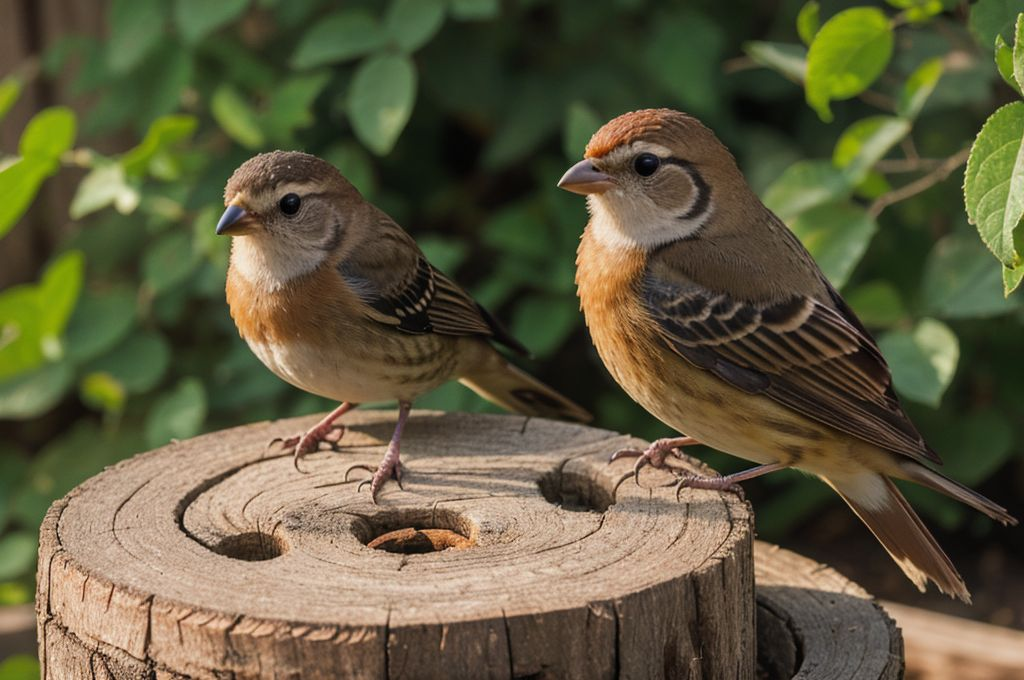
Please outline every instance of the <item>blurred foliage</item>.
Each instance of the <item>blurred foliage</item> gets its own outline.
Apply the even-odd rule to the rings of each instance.
[[[1018,359],[1024,314],[1020,297],[1003,297],[1020,279],[1024,109],[1024,43],[1012,1],[890,0],[886,3],[687,2],[552,0],[398,0],[335,3],[328,0],[110,0],[107,38],[75,34],[45,48],[40,78],[73,73],[72,96],[88,98],[81,119],[65,106],[39,111],[0,162],[0,234],[23,218],[41,184],[58,172],[78,178],[65,239],[35,280],[0,292],[0,478],[0,602],[30,598],[36,529],[49,503],[89,475],[135,452],[216,428],[322,410],[330,404],[286,386],[261,366],[238,337],[222,297],[229,241],[214,236],[224,183],[235,167],[256,151],[301,148],[331,160],[365,194],[416,235],[429,257],[502,318],[537,357],[529,368],[597,412],[597,425],[654,438],[668,432],[614,386],[587,339],[573,290],[574,251],[586,217],[582,200],[553,186],[600,123],[627,110],[660,105],[701,116],[733,150],[756,190],[792,226],[879,339],[908,408],[955,478],[980,485],[1024,458],[1024,365]],[[785,472],[767,479],[771,499],[757,506],[760,532],[773,539],[835,499],[825,486]],[[988,524],[964,525],[964,509],[933,494],[914,492],[914,502],[946,529],[986,531]],[[417,406],[467,410],[491,408],[456,384],[421,399]],[[24,69],[0,81],[0,117],[29,83]],[[138,141],[112,153],[98,152],[113,134]],[[967,169],[967,210],[957,182],[979,129]],[[711,463],[727,471],[743,463],[708,452]]]

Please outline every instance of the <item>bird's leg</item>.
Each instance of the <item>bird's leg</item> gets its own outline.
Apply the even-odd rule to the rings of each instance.
[[[341,425],[334,425],[335,421],[344,414],[359,405],[351,402],[343,402],[314,426],[302,434],[285,439],[277,437],[268,444],[268,448],[278,445],[282,446],[285,451],[292,450],[293,454],[293,463],[296,470],[302,472],[299,466],[300,461],[305,454],[317,450],[321,442],[329,442],[335,448],[345,431],[345,427]]]
[[[400,459],[400,440],[412,406],[411,402],[400,400],[398,420],[392,437],[384,456],[375,472],[371,478],[360,483],[357,490],[361,490],[364,484],[369,483],[372,503],[376,503],[376,494],[384,483],[390,478],[394,478],[401,489],[402,469]]]
[[[688,488],[727,491],[737,494],[741,500],[745,500],[745,495],[739,483],[768,473],[783,469],[788,466],[779,462],[757,466],[740,472],[722,476],[708,476],[690,473],[681,473],[677,482],[675,482],[677,501],[683,488]]]
[[[686,446],[699,444],[701,443],[691,437],[686,436],[682,437],[658,439],[649,445],[646,450],[632,449],[620,449],[611,455],[609,462],[613,462],[618,459],[628,457],[638,457],[633,469],[634,480],[639,486],[639,472],[646,464],[658,469],[668,466],[665,459],[670,455],[681,459],[682,455],[679,449]]]

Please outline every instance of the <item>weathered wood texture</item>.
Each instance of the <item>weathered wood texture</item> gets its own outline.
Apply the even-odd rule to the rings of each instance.
[[[852,680],[883,679],[890,680],[903,677],[903,644],[899,629],[890,617],[862,588],[824,565],[773,545],[757,541],[754,549],[757,608],[757,637],[759,670],[765,678],[839,678]]]
[[[885,601],[883,606],[903,630],[906,642],[908,680],[1019,680],[1024,677],[1024,631],[995,626]]]
[[[348,415],[343,451],[312,454],[299,475],[288,457],[265,452],[268,439],[307,427],[312,419],[253,425],[177,443],[124,462],[88,481],[52,507],[41,529],[37,608],[44,678],[469,678],[754,677],[755,656],[751,518],[748,507],[731,494],[687,490],[677,504],[665,472],[644,470],[644,488],[618,482],[631,463],[606,464],[609,451],[643,442],[606,431],[522,417],[413,413],[404,441],[405,491],[388,484],[375,507],[356,487],[362,471],[345,481],[349,463],[376,464],[394,424],[390,412],[361,412]],[[409,527],[453,531],[473,543],[440,552],[406,554],[370,549],[366,544],[388,532]],[[763,572],[760,585],[828,587],[810,577],[816,565],[798,557],[780,573]],[[785,611],[794,598],[775,593],[759,601],[798,634],[809,615]],[[792,669],[812,658],[806,639],[785,646]],[[836,588],[873,610],[854,586],[836,576]],[[445,542],[443,532],[424,533],[417,544]],[[393,549],[417,536],[383,538]],[[772,656],[764,667],[784,668]]]

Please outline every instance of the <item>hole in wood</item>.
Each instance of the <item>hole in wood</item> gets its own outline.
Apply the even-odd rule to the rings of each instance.
[[[542,496],[549,502],[560,507],[564,510],[576,512],[594,512],[603,513],[615,502],[611,490],[597,483],[593,479],[576,474],[564,472],[560,469],[548,473],[541,477],[538,483]]]
[[[235,559],[249,561],[263,561],[273,559],[282,555],[286,552],[286,547],[281,539],[275,536],[258,531],[253,531],[224,537],[213,549],[216,553]]]
[[[428,510],[404,509],[396,512],[387,512],[368,517],[354,527],[358,539],[371,548],[388,552],[408,554],[420,554],[472,547],[475,543],[476,526],[459,513],[438,509]]]

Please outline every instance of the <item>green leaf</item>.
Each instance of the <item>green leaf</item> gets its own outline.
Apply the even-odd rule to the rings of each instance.
[[[127,175],[140,176],[146,173],[155,157],[168,148],[191,137],[194,133],[198,125],[198,120],[195,116],[187,115],[167,115],[157,119],[150,125],[144,138],[137,146],[125,153],[121,160],[121,165]]]
[[[1014,24],[1021,9],[1020,0],[979,0],[970,6],[968,25],[982,47],[987,49],[995,43],[997,35],[1003,36],[1008,41],[1012,38]]]
[[[45,358],[40,327],[40,299],[37,286],[26,284],[12,287],[0,293],[0,381],[34,369],[42,363]]]
[[[1002,269],[1002,275],[1004,290],[1004,296],[1008,297],[1012,293],[1016,290],[1024,277],[1024,266],[1018,266],[1015,270],[1004,266]]]
[[[163,35],[167,8],[164,0],[112,0],[109,5],[107,23],[110,30],[110,37],[106,44],[107,65],[114,74],[123,75],[140,65],[143,61],[158,44]]]
[[[22,158],[0,171],[0,239],[19,221],[31,204],[43,181],[55,172],[57,166],[51,161],[42,161],[36,158]]]
[[[139,190],[128,182],[124,168],[120,163],[103,162],[92,169],[80,182],[69,208],[69,213],[72,219],[77,220],[112,205],[123,214],[128,214],[134,211],[141,198]]]
[[[0,678],[7,680],[37,680],[40,676],[40,665],[37,659],[31,655],[23,654],[17,654],[9,657],[0,663]]]
[[[1014,439],[1013,429],[1003,416],[991,409],[948,420],[939,431],[940,437],[934,438],[936,450],[944,460],[943,472],[963,484],[975,486],[990,478],[1012,455]]]
[[[601,127],[602,121],[596,112],[585,103],[576,100],[569,107],[566,115],[563,133],[564,150],[567,158],[571,160],[577,160],[582,158],[584,150],[592,135]]]
[[[1004,266],[1015,267],[1020,263],[1020,255],[1014,249],[1014,233],[1024,217],[1024,102],[1015,102],[1002,107],[990,116],[975,139],[968,160],[964,184],[965,204],[970,221],[977,227],[983,241]]]
[[[500,13],[500,5],[499,0],[451,0],[451,11],[454,18],[461,21],[473,21],[493,19]]]
[[[857,121],[844,131],[837,142],[833,154],[833,162],[837,167],[845,169],[851,183],[858,184],[867,178],[869,172],[887,153],[909,133],[911,126],[910,122],[901,118],[890,116],[872,116]]]
[[[407,57],[386,54],[369,58],[363,61],[356,70],[349,95],[348,108],[352,126],[356,135],[369,150],[378,155],[385,155],[391,150],[409,119],[416,96],[416,72],[411,61]]]
[[[350,9],[339,11],[314,23],[301,39],[291,60],[292,68],[305,69],[344,61],[376,52],[386,44],[386,36],[375,17],[362,9]]]
[[[857,7],[840,12],[825,23],[815,37],[809,49],[807,61],[806,94],[807,101],[823,121],[831,121],[833,117],[829,105],[831,101],[851,98],[866,90],[883,72],[892,54],[894,38],[889,20],[881,10],[868,7]]]
[[[371,198],[376,190],[376,177],[373,162],[363,147],[353,142],[346,141],[332,147],[322,156],[331,163],[367,198]]]
[[[844,295],[847,302],[864,324],[869,327],[890,327],[900,322],[907,314],[898,290],[890,282],[878,280],[864,284]]]
[[[27,531],[10,533],[0,538],[0,581],[7,580],[23,576],[31,572],[35,564],[38,545],[34,533]]]
[[[169,344],[161,334],[150,331],[138,331],[115,346],[103,356],[88,363],[85,369],[90,372],[108,375],[119,383],[126,392],[136,394],[147,392],[156,386],[164,376],[170,365],[171,349]]]
[[[257,115],[250,105],[232,85],[226,83],[219,86],[213,94],[210,102],[211,114],[225,133],[232,139],[248,149],[257,149],[265,144],[264,134],[259,125]]]
[[[1018,86],[1018,92],[1024,92],[1024,12],[1017,16],[1015,35],[1015,42],[1013,50],[1013,68],[1014,78]]]
[[[931,95],[943,73],[944,68],[942,58],[934,58],[924,63],[913,72],[908,78],[901,89],[896,111],[902,118],[913,119],[918,115]]]
[[[1001,270],[994,266],[984,248],[976,239],[959,235],[950,235],[938,241],[928,257],[922,281],[922,289],[926,310],[930,314],[945,318],[977,318],[1003,314],[1020,306],[1004,297]]]
[[[690,8],[673,12],[666,12],[656,17],[644,41],[643,58],[645,63],[644,72],[686,110],[699,114],[713,115],[721,104],[721,72],[718,66],[725,42],[721,26],[700,12]]]
[[[437,32],[444,22],[445,8],[443,0],[392,0],[385,18],[385,30],[390,39],[405,52],[410,53],[425,45]]]
[[[429,262],[441,272],[451,275],[456,271],[468,253],[468,246],[466,242],[434,234],[417,236],[417,243]]]
[[[194,45],[212,32],[238,18],[246,10],[250,0],[219,0],[212,2],[205,0],[176,0],[174,7],[174,19],[180,34],[187,44]]]
[[[108,373],[100,372],[94,372],[86,375],[82,380],[80,386],[80,393],[82,401],[87,405],[108,413],[119,413],[123,410],[125,399],[125,388],[118,380]]]
[[[519,261],[528,260],[547,261],[551,248],[551,235],[545,223],[529,203],[521,202],[509,206],[493,214],[481,228],[483,243]]]
[[[144,252],[142,259],[142,276],[144,281],[156,295],[169,290],[185,280],[194,270],[197,260],[189,234],[184,231],[173,231],[164,235]]]
[[[1014,70],[1014,50],[1008,46],[1001,36],[997,36],[995,47],[994,57],[998,72],[1005,82],[1019,94],[1024,94],[1019,83],[1017,82]]]
[[[791,80],[797,82],[801,82],[805,79],[807,70],[807,50],[803,45],[757,41],[751,41],[743,44],[743,49],[752,60],[761,65],[774,70]]]
[[[803,212],[789,225],[808,249],[826,275],[836,288],[841,288],[865,252],[878,227],[874,219],[870,217],[864,209],[849,203],[843,202],[818,206]]]
[[[512,333],[536,356],[543,357],[552,353],[562,345],[575,328],[579,321],[578,304],[574,297],[566,296],[530,295],[521,299],[517,304],[513,313],[511,323]]]
[[[262,128],[270,138],[285,142],[289,141],[294,131],[314,125],[313,103],[330,81],[331,74],[327,71],[320,71],[290,78],[278,86],[272,94],[265,113],[262,118]]]
[[[942,395],[953,378],[959,358],[959,345],[956,335],[942,322],[927,318],[922,320],[910,331],[892,331],[882,336],[879,345],[890,366],[895,389],[908,398],[937,408],[940,403]]]
[[[70,366],[67,362],[48,363],[34,372],[0,382],[0,419],[14,419],[25,420],[35,418],[51,410],[66,393],[72,383],[74,375]]]
[[[69,321],[66,331],[66,356],[71,362],[81,363],[94,358],[114,347],[131,329],[137,319],[135,293],[127,288],[114,288],[100,295],[87,292],[83,294]]]
[[[206,415],[207,407],[205,390],[201,382],[195,378],[183,378],[173,390],[161,396],[150,410],[146,418],[145,433],[148,445],[155,448],[166,444],[175,439],[186,439],[199,433]]]
[[[898,9],[906,10],[904,13],[907,20],[913,23],[919,23],[927,20],[945,10],[943,0],[885,0],[892,6]]]
[[[40,332],[44,339],[48,336],[58,337],[63,334],[81,291],[84,275],[84,255],[79,251],[72,250],[62,254],[48,266],[42,277],[39,290],[40,300],[40,313],[39,322]]]
[[[829,161],[821,160],[804,160],[795,163],[785,170],[779,178],[766,189],[763,198],[764,204],[785,220],[789,220],[808,209],[847,197],[852,192],[852,186],[846,174]]]
[[[19,143],[19,153],[23,156],[48,161],[56,161],[60,155],[71,148],[74,142],[76,130],[76,118],[74,112],[68,107],[58,106],[44,109],[35,115],[26,126]]]
[[[0,80],[0,120],[1,122],[7,113],[16,102],[22,90],[22,84],[20,80],[13,76],[8,76]]]
[[[804,44],[809,45],[813,42],[814,37],[820,28],[820,5],[816,0],[812,0],[803,5],[798,14],[796,20],[797,33]]]

